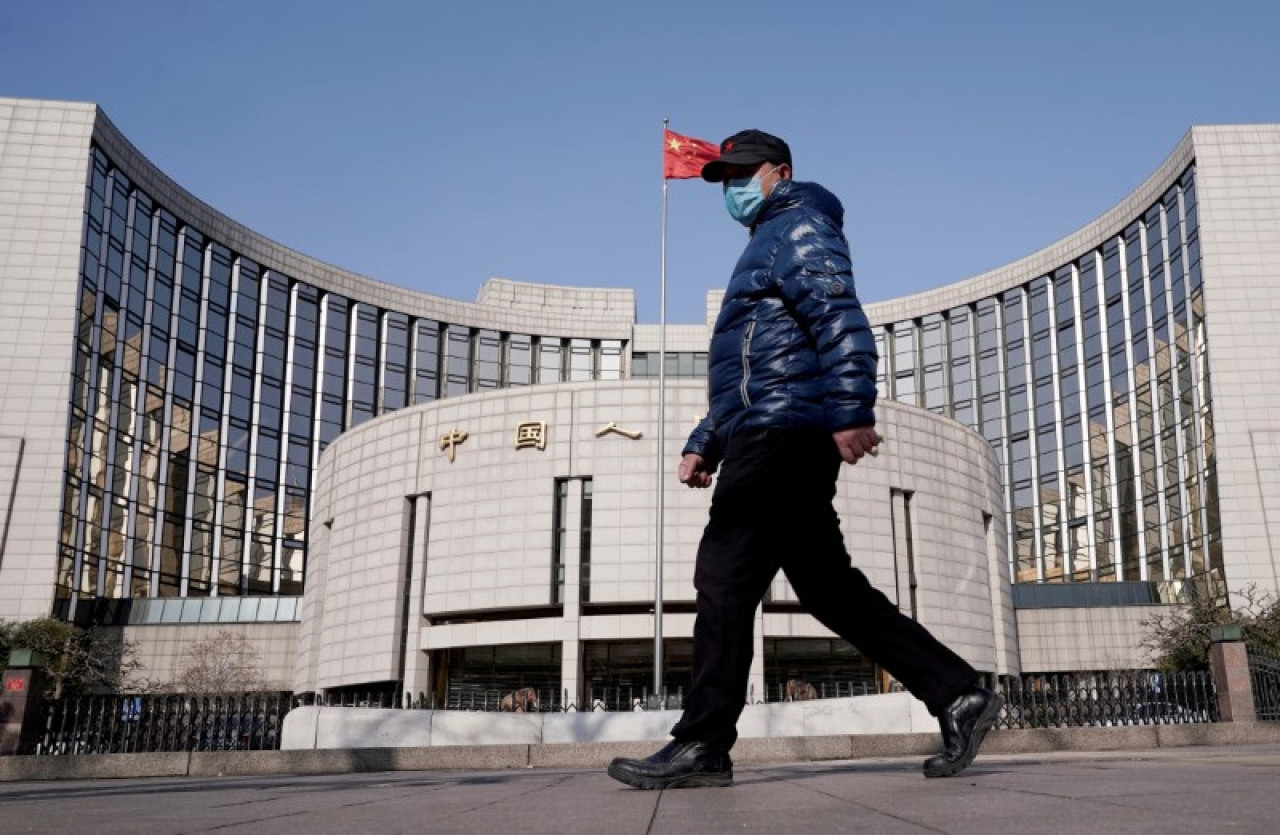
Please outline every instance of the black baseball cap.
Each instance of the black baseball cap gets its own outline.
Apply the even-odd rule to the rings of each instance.
[[[792,164],[792,157],[788,145],[780,138],[756,129],[748,129],[737,133],[724,140],[720,147],[720,158],[705,164],[701,171],[702,178],[709,182],[723,182],[725,168],[729,165],[752,165],[767,161],[777,164]]]

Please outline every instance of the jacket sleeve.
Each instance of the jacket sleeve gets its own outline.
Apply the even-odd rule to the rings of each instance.
[[[683,450],[681,455],[694,454],[702,456],[712,472],[716,469],[723,454],[716,438],[710,416],[709,415],[702,418],[690,435]]]
[[[784,302],[814,345],[822,372],[826,425],[829,430],[875,425],[877,351],[870,325],[856,296],[848,246],[839,230],[827,221],[810,216],[799,221],[788,230],[775,258],[773,275]]]

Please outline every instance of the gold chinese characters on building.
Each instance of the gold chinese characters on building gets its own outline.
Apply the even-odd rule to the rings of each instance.
[[[446,452],[450,463],[455,462],[456,450],[457,446],[466,441],[468,437],[468,432],[458,430],[456,427],[441,436],[438,443],[439,449]]]
[[[630,430],[620,427],[616,422],[610,421],[599,428],[595,433],[596,437],[601,437],[610,433],[615,433],[632,440],[639,440],[644,434],[639,430]]]
[[[547,434],[547,423],[543,421],[527,421],[517,425],[515,435],[515,450],[534,448],[545,451]]]

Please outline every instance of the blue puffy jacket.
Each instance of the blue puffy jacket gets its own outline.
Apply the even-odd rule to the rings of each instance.
[[[843,209],[837,197],[816,183],[782,180],[771,191],[730,280],[711,338],[708,381],[709,413],[692,433],[683,452],[700,454],[715,467],[727,443],[735,433],[749,427],[816,427],[831,431],[874,424],[877,353],[869,324],[855,293],[848,244],[842,232]]]

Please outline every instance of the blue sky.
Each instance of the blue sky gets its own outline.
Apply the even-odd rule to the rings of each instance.
[[[1017,259],[1067,235],[1106,210],[1154,170],[1192,124],[1280,121],[1280,3],[1238,0],[1074,0],[1070,2],[640,2],[359,2],[7,0],[0,8],[0,95],[95,101],[149,158],[195,195],[244,224],[308,255],[383,281],[469,301],[489,276],[571,285],[633,287],[642,321],[658,320],[661,119],[670,116],[672,130],[716,141],[746,126],[781,134],[793,147],[797,178],[820,181],[843,199],[860,295],[872,302],[957,281]],[[723,285],[746,234],[725,215],[719,189],[695,181],[672,181],[669,194],[668,317],[673,323],[702,321],[705,290]]]

